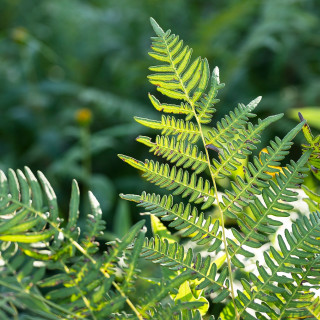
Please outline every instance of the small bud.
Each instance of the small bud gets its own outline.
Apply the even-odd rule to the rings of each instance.
[[[79,109],[76,113],[75,118],[78,124],[82,126],[87,126],[91,123],[92,119],[92,112],[87,108],[81,108],[83,109]]]
[[[11,33],[12,38],[15,42],[23,44],[26,43],[29,37],[29,34],[27,30],[23,27],[17,27],[13,29]]]

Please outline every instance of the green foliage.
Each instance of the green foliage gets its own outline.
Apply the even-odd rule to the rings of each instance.
[[[149,151],[165,160],[157,161],[147,159],[143,162],[120,154],[122,160],[141,171],[146,180],[170,191],[169,195],[148,194],[144,192],[140,195],[120,195],[124,199],[136,202],[150,214],[158,217],[164,222],[170,221],[168,226],[179,231],[180,237],[188,237],[197,244],[196,248],[185,251],[184,246],[173,240],[162,239],[158,236],[146,240],[142,250],[142,257],[175,271],[192,270],[192,279],[198,280],[197,289],[210,296],[212,304],[231,300],[230,310],[220,315],[224,317],[231,313],[235,318],[254,319],[309,318],[313,294],[312,288],[317,289],[318,264],[319,211],[312,212],[309,218],[301,217],[292,224],[292,232],[286,230],[284,235],[278,235],[276,243],[270,244],[270,235],[275,233],[283,223],[281,218],[289,217],[293,207],[290,202],[297,201],[297,190],[305,180],[307,170],[306,163],[313,160],[312,151],[306,150],[297,162],[292,160],[284,167],[279,167],[289,153],[295,137],[305,124],[305,120],[287,133],[283,139],[275,137],[258,157],[254,155],[244,164],[241,160],[248,159],[259,143],[261,135],[271,123],[280,119],[282,115],[272,116],[253,124],[248,119],[255,116],[252,112],[260,101],[260,96],[246,106],[241,104],[212,127],[210,123],[216,111],[217,93],[223,87],[220,83],[218,67],[214,68],[211,79],[207,59],[191,59],[192,50],[169,30],[165,33],[152,18],[151,23],[157,36],[153,38],[151,57],[160,61],[160,65],[149,67],[154,73],[148,77],[160,93],[180,103],[167,105],[150,95],[151,102],[158,111],[175,115],[169,117],[163,116],[161,122],[144,118],[135,118],[140,124],[161,131],[154,143],[150,137],[141,136],[136,140],[150,147]],[[247,278],[240,276],[240,289],[234,290],[236,279],[230,271],[235,268],[243,270],[264,244],[269,244],[269,249],[263,253],[263,260],[257,260],[256,273],[250,271]],[[221,178],[230,179],[232,172],[243,170],[243,176],[237,175],[220,197],[217,191],[217,183]],[[214,255],[225,251],[227,259],[225,267],[220,270],[208,254],[211,251]],[[228,233],[225,227],[226,218],[234,220],[238,226]],[[193,250],[201,250],[203,258],[200,253],[194,254]],[[179,200],[179,195],[189,202]],[[214,207],[216,214],[212,215]],[[210,150],[215,153],[213,157]]]
[[[140,135],[137,140],[150,148],[151,154],[163,158],[158,161],[147,158],[144,162],[125,155],[119,155],[122,160],[141,171],[146,180],[169,191],[168,195],[143,192],[141,195],[121,194],[121,198],[135,202],[151,216],[153,236],[146,235],[144,219],[129,228],[126,208],[122,206],[115,221],[117,237],[100,247],[100,243],[104,238],[105,224],[100,206],[93,193],[89,191],[90,213],[86,215],[85,226],[79,226],[80,191],[76,180],[72,184],[68,219],[62,220],[54,189],[40,171],[36,177],[30,169],[4,172],[0,171],[0,243],[1,247],[0,318],[43,319],[210,319],[215,316],[226,319],[319,319],[319,299],[314,298],[320,278],[320,227],[319,196],[304,186],[312,210],[308,216],[299,215],[280,235],[279,230],[295,208],[291,203],[298,201],[298,192],[307,175],[307,163],[313,167],[318,140],[306,137],[311,146],[304,146],[303,154],[297,161],[291,160],[283,167],[295,137],[306,124],[304,120],[281,138],[275,137],[258,157],[255,152],[267,127],[281,118],[282,114],[258,119],[255,124],[250,121],[261,98],[257,98],[247,105],[241,104],[222,118],[217,116],[217,94],[224,86],[220,83],[218,67],[214,68],[211,76],[208,61],[201,58],[191,59],[192,49],[169,30],[164,32],[154,19],[150,20],[156,35],[153,39],[150,56],[160,61],[160,65],[152,66],[149,79],[159,92],[170,99],[170,104],[160,102],[153,94],[148,96],[157,111],[172,114],[162,116],[161,121],[138,117],[139,124],[162,132],[155,138]],[[156,265],[160,266],[157,273],[147,274]],[[232,221],[233,227],[227,227],[228,221]],[[278,232],[274,242],[270,237]],[[177,230],[176,234],[171,234],[170,230]],[[140,258],[150,263],[143,264]],[[264,253],[258,258],[259,250]]]

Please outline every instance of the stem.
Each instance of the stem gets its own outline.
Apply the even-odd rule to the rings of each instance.
[[[235,302],[235,298],[233,282],[232,274],[231,261],[227,248],[227,244],[225,230],[224,220],[224,216],[221,208],[219,203],[217,186],[214,178],[211,166],[210,159],[206,146],[204,137],[200,122],[195,111],[194,107],[192,106],[193,108],[195,117],[199,127],[200,131],[201,138],[203,143],[206,155],[207,161],[208,166],[213,184],[218,208],[219,208],[220,217],[222,229],[223,243],[224,243],[226,255],[230,281],[231,291],[231,295],[234,306],[235,313],[236,315],[236,319],[240,319],[237,308]]]

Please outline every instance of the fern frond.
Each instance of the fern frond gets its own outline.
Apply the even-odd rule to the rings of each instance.
[[[154,52],[150,52],[149,55],[165,64],[160,66],[150,67],[150,70],[158,72],[148,76],[150,82],[157,86],[157,90],[168,97],[180,100],[184,100],[189,103],[194,103],[199,99],[206,89],[209,79],[210,73],[208,63],[206,59],[197,58],[191,65],[190,62],[192,51],[188,46],[183,47],[183,40],[179,41],[179,37],[172,34],[170,30],[164,32],[152,18],[151,23],[158,37],[153,39],[152,48]]]
[[[206,147],[210,149],[210,146],[213,145],[215,149],[222,146],[224,148],[219,151],[219,161],[214,158],[212,160],[213,166],[213,170],[212,174],[213,178],[223,178],[231,175],[231,172],[236,170],[242,164],[240,160],[246,159],[246,157],[252,154],[252,150],[256,149],[256,144],[260,143],[260,135],[263,130],[273,122],[281,118],[284,115],[280,114],[279,115],[267,117],[267,118],[262,120],[258,119],[258,124],[254,126],[249,122],[247,129],[240,131],[237,139],[232,140],[225,144],[223,144],[223,141],[215,146],[208,141]]]
[[[170,168],[168,164],[161,164],[157,162],[146,160],[145,163],[124,155],[118,155],[122,160],[144,172],[143,176],[149,181],[161,187],[170,190],[175,190],[171,193],[175,195],[181,194],[183,198],[189,196],[189,202],[199,203],[203,203],[201,209],[203,210],[210,207],[213,203],[215,201],[214,192],[208,180],[203,181],[203,177],[198,177],[194,172],[190,177],[188,172],[181,169],[178,170],[174,167]]]
[[[212,115],[216,111],[214,107],[212,106],[221,100],[217,99],[216,100],[217,93],[218,95],[218,90],[224,87],[224,83],[220,83],[219,72],[219,71],[218,67],[215,67],[212,74],[211,79],[211,85],[207,94],[203,94],[200,100],[195,103],[195,109],[198,115],[199,122],[203,124],[206,124],[211,122]]]
[[[185,121],[182,119],[177,119],[173,117],[163,115],[161,118],[161,121],[147,119],[145,118],[137,117],[133,118],[139,123],[147,127],[160,130],[162,135],[175,135],[178,141],[182,141],[186,140],[192,143],[196,143],[200,137],[200,133],[198,125],[197,125],[190,121]]]
[[[1,212],[0,221],[0,240],[5,241],[11,241],[29,244],[44,241],[49,241],[55,234],[57,237],[57,230],[47,223],[49,217],[58,221],[58,212],[55,194],[50,186],[44,177],[40,175],[40,180],[43,186],[42,187],[29,168],[25,168],[25,174],[19,169],[16,174],[11,168],[8,173],[8,179],[2,171],[0,173],[0,208]],[[49,203],[49,211],[43,210],[43,199]]]
[[[247,106],[240,104],[232,111],[218,122],[215,127],[208,131],[206,139],[207,144],[211,144],[218,147],[221,147],[236,136],[238,135],[239,131],[245,129],[247,123],[249,119],[256,116],[252,112],[259,103],[261,101],[261,97],[259,97],[254,100],[250,102]]]
[[[222,236],[219,230],[219,220],[216,220],[213,225],[211,215],[206,220],[203,213],[198,214],[197,208],[193,207],[189,204],[185,207],[183,203],[175,204],[171,195],[167,196],[166,195],[161,198],[160,195],[150,194],[144,192],[140,195],[126,195],[120,194],[121,198],[132,201],[138,202],[138,206],[142,207],[149,212],[160,218],[164,221],[171,221],[168,227],[173,227],[178,230],[183,230],[181,236],[185,237],[192,234],[194,236],[190,239],[200,245],[210,244],[207,249],[209,252],[217,250],[220,246],[222,242],[221,238]]]
[[[180,270],[185,269],[190,271],[192,276],[203,281],[197,286],[197,290],[205,289],[206,292],[215,293],[218,295],[212,300],[215,302],[219,302],[225,299],[230,294],[229,283],[226,279],[228,271],[225,267],[219,275],[217,272],[217,267],[215,263],[212,263],[210,257],[208,256],[203,260],[198,252],[194,260],[192,249],[189,249],[187,253],[184,252],[184,247],[176,243],[169,243],[166,239],[162,240],[157,236],[148,240],[146,237],[141,256],[148,260],[151,260],[155,263],[159,264],[172,270]]]
[[[297,200],[296,193],[290,190],[303,182],[304,174],[308,169],[305,167],[309,154],[304,154],[296,164],[293,160],[282,172],[276,174],[276,179],[277,183],[271,180],[269,188],[262,189],[262,199],[256,197],[253,202],[249,203],[252,215],[250,215],[244,211],[242,213],[243,217],[238,217],[237,221],[244,236],[239,233],[235,228],[231,229],[234,236],[237,240],[237,243],[230,239],[227,240],[229,245],[228,250],[232,262],[239,267],[244,267],[243,263],[238,260],[236,255],[240,254],[246,257],[250,257],[255,256],[242,247],[246,246],[253,248],[258,248],[268,241],[267,235],[275,232],[275,227],[282,225],[282,222],[271,218],[270,216],[279,217],[289,217],[289,212],[293,207],[288,203]]]
[[[238,291],[238,298],[236,302],[240,314],[245,319],[252,319],[252,316],[246,310],[251,309],[258,313],[262,312],[268,314],[271,318],[276,317],[302,317],[307,316],[308,312],[304,307],[311,304],[310,298],[313,294],[307,293],[312,286],[319,283],[320,274],[318,269],[319,265],[319,261],[316,257],[320,254],[320,249],[318,245],[318,239],[320,235],[320,212],[315,212],[310,215],[309,220],[305,217],[295,222],[292,226],[292,233],[286,230],[285,235],[285,240],[280,236],[278,236],[278,241],[280,248],[280,253],[271,246],[270,253],[264,252],[264,259],[268,267],[268,271],[257,263],[259,278],[251,273],[250,278],[254,285],[254,287],[245,280],[241,281],[244,287],[244,292]],[[273,302],[278,308],[272,308],[264,302]],[[305,282],[309,284],[309,287],[305,286]],[[306,304],[305,297],[309,299]],[[259,304],[258,300],[263,301]]]
[[[183,168],[191,168],[194,172],[198,174],[205,170],[208,166],[205,154],[201,151],[198,151],[198,147],[190,143],[187,144],[183,141],[176,141],[174,137],[157,136],[155,142],[152,142],[150,137],[139,136],[136,140],[150,147],[149,152],[152,152],[156,155],[161,156],[177,166],[183,166]]]
[[[241,177],[237,176],[236,183],[232,182],[231,184],[233,192],[227,190],[226,192],[227,196],[224,196],[221,205],[223,213],[229,217],[236,218],[238,213],[242,212],[242,208],[248,206],[250,201],[254,199],[257,195],[261,194],[260,188],[267,188],[270,184],[268,181],[272,179],[271,172],[277,172],[280,170],[270,166],[278,166],[288,152],[287,150],[291,147],[292,143],[291,141],[299,131],[303,124],[300,124],[293,128],[282,140],[276,136],[275,141],[270,141],[270,147],[267,147],[269,154],[265,153],[261,153],[261,159],[260,161],[256,155],[253,159],[253,163],[249,162],[247,167],[243,167],[245,176],[244,181]]]

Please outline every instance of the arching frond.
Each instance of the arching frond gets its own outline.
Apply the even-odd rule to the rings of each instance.
[[[289,212],[293,208],[289,203],[297,200],[296,193],[291,190],[303,182],[304,174],[308,169],[305,166],[308,159],[308,154],[304,154],[296,164],[293,160],[281,173],[276,174],[276,179],[277,183],[271,180],[270,187],[262,189],[262,199],[255,197],[254,201],[249,203],[249,207],[251,211],[251,215],[243,211],[242,216],[237,218],[237,222],[243,235],[233,227],[232,230],[233,234],[238,242],[228,239],[228,249],[232,262],[239,267],[244,267],[243,263],[238,260],[236,255],[240,254],[246,257],[255,256],[247,250],[242,247],[247,246],[251,248],[258,248],[269,240],[267,235],[275,232],[277,227],[283,223],[269,216],[280,217],[289,217]]]
[[[254,100],[250,102],[247,106],[240,104],[232,111],[222,119],[216,123],[216,128],[214,127],[208,131],[206,140],[207,144],[211,144],[218,147],[222,147],[231,139],[238,135],[239,130],[244,130],[249,119],[256,116],[252,112],[259,103],[261,101],[261,97],[259,97]]]
[[[221,205],[224,214],[232,218],[236,218],[238,213],[242,211],[242,208],[248,206],[251,200],[253,200],[256,196],[261,194],[260,188],[268,188],[270,185],[269,180],[273,179],[270,173],[279,171],[279,169],[271,168],[271,166],[278,166],[283,158],[288,154],[288,150],[292,144],[291,140],[292,140],[302,127],[302,123],[293,128],[282,140],[276,136],[275,142],[270,140],[270,146],[267,148],[269,153],[262,153],[260,161],[256,155],[253,159],[253,163],[249,162],[247,167],[243,167],[245,178],[245,180],[238,176],[236,178],[231,184],[233,191],[231,192],[227,190],[226,191],[227,196],[224,196]]]
[[[259,277],[251,273],[250,278],[255,287],[245,280],[242,281],[244,292],[238,291],[238,298],[236,301],[240,315],[245,319],[254,319],[248,312],[248,308],[254,310],[257,314],[264,313],[269,315],[270,319],[276,318],[304,318],[309,317],[309,313],[306,307],[311,305],[313,293],[308,290],[313,287],[317,288],[320,279],[319,264],[319,257],[320,249],[318,245],[318,239],[320,235],[320,213],[316,212],[311,214],[309,219],[305,217],[295,222],[292,226],[292,233],[286,230],[285,237],[278,236],[278,242],[281,251],[279,252],[271,246],[269,253],[264,252],[264,258],[267,268],[264,267],[257,263]],[[271,307],[273,303],[277,308]],[[308,286],[304,285],[308,282]]]
[[[283,115],[278,115],[276,116],[271,116],[263,120],[258,119],[258,124],[254,126],[248,121],[248,127],[244,130],[239,131],[237,139],[230,140],[225,145],[223,141],[219,144],[219,142],[216,146],[208,142],[209,143],[205,146],[210,149],[212,145],[214,150],[218,150],[219,154],[219,161],[212,157],[213,168],[213,178],[224,178],[231,175],[231,172],[237,170],[238,167],[242,165],[241,160],[246,159],[246,157],[252,154],[252,150],[256,149],[256,144],[260,143],[260,135],[263,130],[273,122],[278,120]]]

